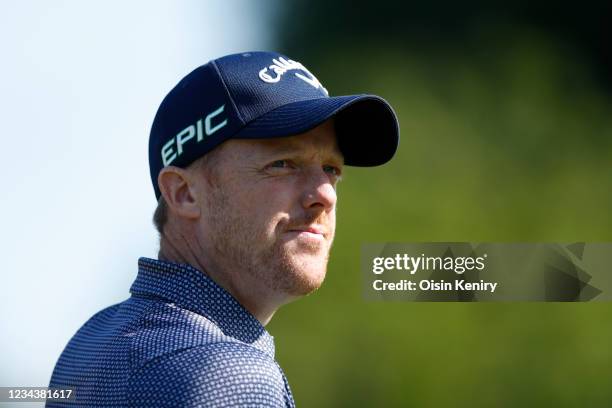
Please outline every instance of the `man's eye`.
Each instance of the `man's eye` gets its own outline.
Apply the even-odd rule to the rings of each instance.
[[[290,169],[294,167],[294,164],[289,160],[286,159],[282,160],[276,160],[272,162],[265,167],[268,169],[276,169],[274,170],[283,169]]]
[[[288,161],[286,160],[276,160],[269,165],[269,167],[274,168],[285,168],[289,166]]]
[[[325,165],[324,167],[323,165],[323,170],[327,173],[331,174],[335,176],[340,176],[341,174],[341,173],[340,169],[334,166],[329,165]]]

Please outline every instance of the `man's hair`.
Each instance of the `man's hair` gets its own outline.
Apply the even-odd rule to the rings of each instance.
[[[163,228],[166,223],[167,219],[167,205],[165,199],[161,195],[158,201],[158,203],[153,215],[153,223],[161,238],[163,234]]]
[[[192,168],[192,167],[202,175],[210,186],[215,186],[217,178],[216,165],[218,161],[218,156],[224,145],[222,144],[192,163],[188,168]],[[153,215],[153,223],[161,239],[164,235],[163,231],[168,219],[168,206],[162,194],[161,195]]]

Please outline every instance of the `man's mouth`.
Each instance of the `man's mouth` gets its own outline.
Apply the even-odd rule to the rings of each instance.
[[[325,239],[325,229],[318,225],[313,225],[311,226],[295,227],[288,230],[287,229],[287,233],[301,237],[312,239]]]

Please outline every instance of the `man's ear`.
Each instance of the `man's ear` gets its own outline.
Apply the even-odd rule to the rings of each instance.
[[[158,176],[158,183],[161,193],[169,208],[179,216],[190,219],[198,219],[201,213],[200,207],[197,201],[194,186],[186,170],[173,166],[167,166],[162,169]]]

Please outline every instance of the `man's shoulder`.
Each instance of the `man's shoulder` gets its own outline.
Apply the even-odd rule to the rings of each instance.
[[[201,404],[222,405],[246,405],[253,404],[267,406],[284,406],[287,398],[286,384],[280,368],[271,356],[253,346],[238,342],[228,342],[224,341],[197,346],[168,353],[151,360],[133,372],[129,379],[128,392],[131,406],[147,406],[158,399],[171,400],[182,406],[193,406]]]
[[[208,343],[187,348],[179,349],[157,356],[131,372],[133,377],[144,371],[155,371],[156,368],[172,366],[174,370],[183,374],[193,373],[199,376],[207,372],[215,373],[220,372],[230,375],[234,372],[238,374],[246,372],[253,374],[259,374],[276,376],[278,374],[280,379],[280,369],[277,363],[271,356],[251,345],[234,341],[223,341],[214,343]]]
[[[225,335],[212,320],[178,305],[158,299],[131,297],[123,302],[106,308],[93,315],[77,332],[71,339],[60,357],[60,369],[73,367],[77,363],[70,357],[78,354],[81,364],[90,368],[106,365],[112,365],[113,369],[122,370],[128,374],[136,370],[152,360],[164,355],[191,348],[219,342],[239,343],[237,339]],[[112,362],[100,356],[112,356]]]
[[[286,397],[283,374],[272,355],[255,346],[226,335],[212,319],[175,304],[156,299],[132,298],[96,313],[75,335],[60,358],[51,381],[53,386],[68,385],[78,387],[83,401],[94,399],[128,401],[134,406],[157,406],[155,398],[168,402],[165,406],[205,406],[223,401],[228,404],[247,405],[251,404],[278,406]]]
[[[232,337],[225,335],[215,322],[206,316],[194,312],[177,304],[164,302],[154,301],[134,322],[132,326],[131,355],[132,371],[161,356],[178,352],[197,347],[204,347],[210,344],[222,343],[235,344],[241,343]]]

